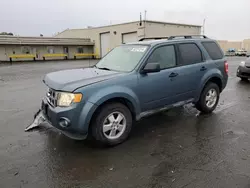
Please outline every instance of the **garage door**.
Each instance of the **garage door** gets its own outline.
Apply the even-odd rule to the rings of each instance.
[[[132,32],[134,33],[126,33],[122,34],[122,42],[125,43],[134,42],[138,41],[137,36],[137,32]]]
[[[110,49],[110,33],[102,33],[101,35],[100,33],[100,38],[101,42],[100,40],[101,46],[101,57],[105,56],[108,52]]]

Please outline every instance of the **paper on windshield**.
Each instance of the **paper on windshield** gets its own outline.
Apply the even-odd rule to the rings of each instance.
[[[142,52],[142,53],[146,51],[147,47],[134,47],[130,50],[133,52]]]

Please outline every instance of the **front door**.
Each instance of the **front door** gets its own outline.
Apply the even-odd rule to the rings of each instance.
[[[165,46],[160,46],[155,49],[154,50],[148,59],[146,63],[159,63],[161,68],[161,72],[143,74],[139,74],[138,81],[137,94],[139,98],[141,106],[141,110],[142,112],[159,108],[163,107],[167,105],[172,104],[173,95],[175,91],[179,86],[175,83],[178,82],[178,67],[176,67],[177,62],[176,59],[175,45],[163,45]]]
[[[65,59],[68,59],[69,57],[69,48],[67,47],[63,47],[63,52],[66,56],[65,55]]]

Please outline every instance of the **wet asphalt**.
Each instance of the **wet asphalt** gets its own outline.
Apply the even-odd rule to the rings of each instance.
[[[228,58],[229,66],[229,83],[221,95],[219,105],[214,113],[210,115],[202,115],[190,105],[175,109],[149,117],[135,124],[129,140],[119,146],[110,148],[103,148],[97,147],[86,141],[75,141],[68,138],[47,124],[38,129],[31,132],[24,132],[24,128],[32,121],[33,115],[39,107],[41,98],[45,95],[45,87],[41,81],[44,74],[57,70],[87,66],[94,63],[93,61],[80,61],[46,62],[0,66],[0,188],[14,188],[18,187],[33,188],[113,188],[166,188],[170,187],[183,188],[202,188],[213,187],[232,188],[241,187],[246,188],[250,187],[250,82],[241,82],[236,76],[236,70],[239,62],[245,58]]]

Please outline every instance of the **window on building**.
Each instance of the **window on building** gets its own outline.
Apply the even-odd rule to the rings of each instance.
[[[31,48],[28,46],[25,46],[21,47],[21,52],[24,54],[30,54],[31,52]]]
[[[223,55],[220,49],[216,43],[214,42],[202,42],[202,43],[204,47],[208,53],[212,60],[216,60],[224,58],[223,57]]]
[[[81,46],[77,48],[77,53],[84,53],[84,50],[82,46]]]
[[[187,65],[192,64],[199,63],[203,61],[202,54],[200,50],[196,44],[192,43],[186,43],[184,44],[180,44],[178,45],[180,53],[181,60],[180,64],[183,65]]]
[[[50,54],[54,54],[55,52],[55,51],[54,47],[50,46],[47,48],[47,52]]]
[[[176,66],[176,60],[175,49],[173,45],[169,45],[167,46],[163,46],[156,49],[151,55],[147,61],[147,63],[158,63],[160,64],[160,68],[163,69],[170,68]]]

